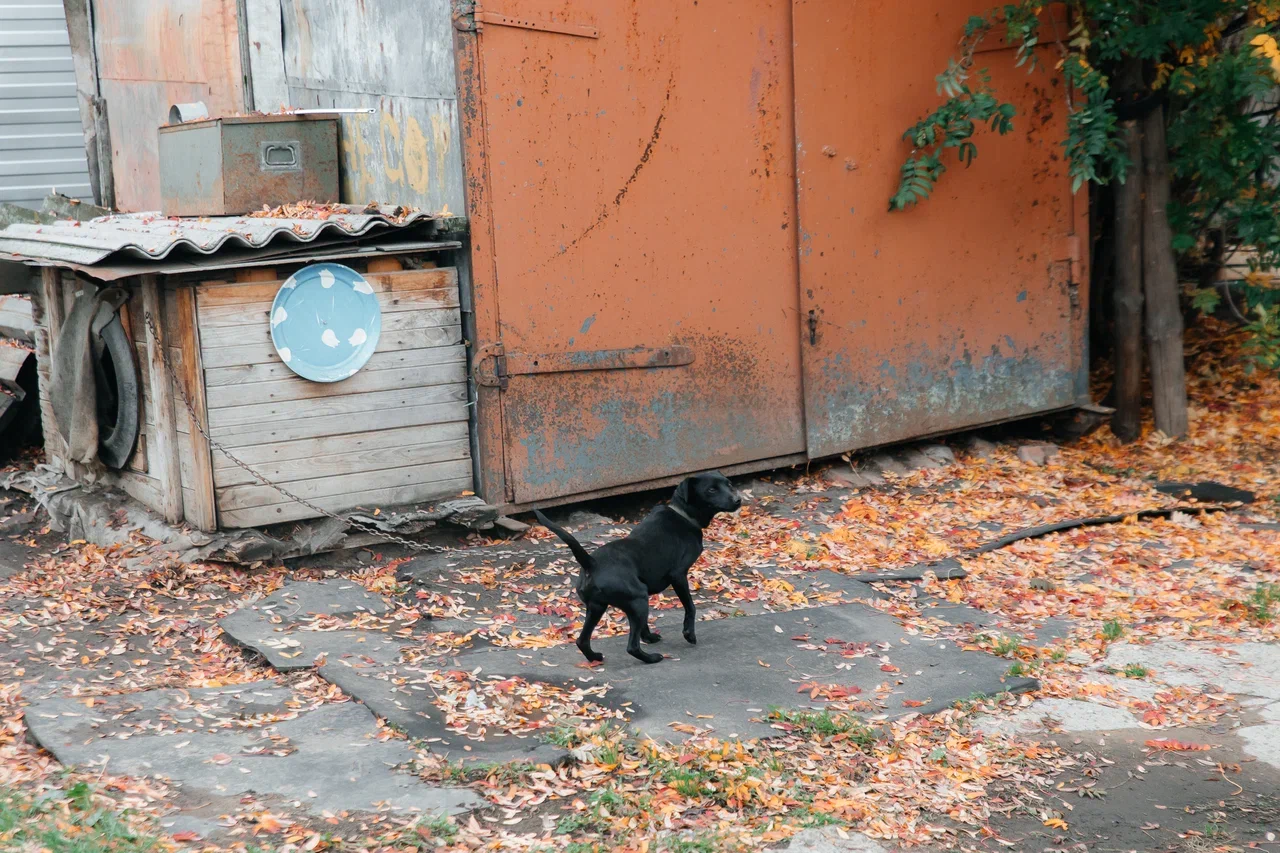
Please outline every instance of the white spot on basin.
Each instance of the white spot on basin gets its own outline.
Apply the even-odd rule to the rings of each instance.
[[[287,319],[288,315],[283,306],[276,308],[271,321],[273,327],[277,326],[284,322]]]
[[[291,360],[291,352],[289,348],[285,347],[281,347],[278,351],[279,356],[284,363],[289,363]]]
[[[357,293],[366,294],[373,294],[374,292],[370,284],[362,278],[354,284],[354,289]]]
[[[291,276],[282,284],[281,289],[283,290],[296,288],[297,284],[296,278],[293,276]]]
[[[363,328],[357,328],[349,338],[348,343],[353,346],[359,346],[367,341],[367,334]]]
[[[332,272],[328,270],[321,270],[319,273],[319,279],[323,288],[328,289],[332,287],[336,280]]]
[[[325,329],[321,337],[321,341],[326,345],[330,347],[337,347],[340,342],[338,338],[332,329]]]

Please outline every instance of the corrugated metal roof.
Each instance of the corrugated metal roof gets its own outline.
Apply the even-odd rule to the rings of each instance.
[[[397,208],[385,207],[374,213],[355,208],[344,208],[361,212],[329,212],[327,218],[216,217],[208,218],[165,218],[156,213],[111,215],[84,222],[60,221],[53,224],[12,224],[0,232],[0,255],[52,265],[89,266],[107,261],[159,260],[176,251],[210,256],[224,249],[262,249],[270,244],[309,243],[321,237],[332,239],[362,236],[382,229],[391,230],[446,220],[445,216],[415,212],[405,216],[397,216]]]
[[[20,3],[0,2],[0,201],[36,208],[51,188],[78,199],[91,197],[72,59],[63,6],[58,0],[26,0]]]

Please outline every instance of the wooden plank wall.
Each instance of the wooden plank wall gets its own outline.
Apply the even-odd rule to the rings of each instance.
[[[267,478],[327,510],[417,502],[454,494],[472,487],[468,424],[465,350],[462,341],[456,269],[446,268],[365,274],[383,307],[382,331],[375,354],[355,376],[336,384],[314,383],[296,376],[279,360],[270,341],[269,309],[281,282],[205,283],[195,288],[209,431],[213,438]],[[212,460],[218,522],[221,527],[248,527],[313,517],[316,513],[261,484],[215,449]]]

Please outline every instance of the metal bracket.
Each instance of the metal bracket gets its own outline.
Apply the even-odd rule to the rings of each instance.
[[[476,3],[473,16],[476,30],[480,32],[485,24],[550,32],[577,37],[599,39],[598,30],[592,26],[514,17],[481,9],[480,3]]]
[[[503,343],[483,345],[477,353],[474,365],[474,377],[477,384],[484,387],[496,387],[500,390],[506,390],[509,383],[506,354]]]

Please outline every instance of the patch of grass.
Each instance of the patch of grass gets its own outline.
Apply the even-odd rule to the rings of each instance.
[[[1280,585],[1265,583],[1260,583],[1245,602],[1250,620],[1260,625],[1270,623],[1275,617],[1272,607],[1280,602]]]
[[[598,843],[584,842],[571,842],[563,848],[563,853],[599,853],[600,848]]]
[[[1015,661],[1009,669],[1007,675],[1011,677],[1029,677],[1034,675],[1037,667],[1034,662]]]
[[[1056,648],[1050,652],[1049,657],[1050,661],[1057,663],[1064,662],[1067,658],[1067,651],[1062,648]]]
[[[417,821],[414,828],[419,831],[406,834],[408,838],[420,837],[424,843],[423,849],[434,849],[434,844],[427,844],[428,838],[433,842],[443,842],[450,845],[457,838],[458,832],[456,827],[447,816],[441,815],[429,819]],[[423,837],[424,833],[428,837]]]
[[[128,810],[117,811],[96,805],[93,789],[81,781],[69,789],[64,800],[48,799],[38,803],[8,788],[0,787],[0,850],[28,850],[46,853],[148,853],[165,849],[160,840],[138,828],[134,813]]]
[[[662,844],[658,849],[667,853],[720,853],[723,849],[719,836],[712,834],[699,834],[690,838],[683,838],[677,837],[669,839]]]
[[[577,726],[566,723],[559,723],[543,735],[543,739],[550,744],[563,748],[570,749],[580,745],[582,739]]]
[[[463,768],[463,781],[470,781],[480,779],[493,779],[504,784],[512,784],[520,782],[528,774],[536,770],[536,765],[526,762],[511,762],[473,765],[470,769]]]
[[[851,714],[834,714],[826,710],[820,711],[784,710],[775,708],[770,710],[768,719],[792,725],[796,730],[823,737],[833,737],[839,735],[848,735],[847,740],[864,748],[874,744],[880,737],[879,731]]]
[[[1128,664],[1122,671],[1123,677],[1134,679],[1143,679],[1150,675],[1151,671],[1146,667],[1139,664]]]
[[[846,821],[832,815],[823,812],[819,812],[806,809],[803,813],[800,823],[804,828],[819,828],[829,826],[843,826],[847,825]]]
[[[1109,620],[1103,624],[1102,631],[1103,638],[1109,642],[1114,642],[1120,639],[1124,635],[1125,631],[1124,625],[1118,620]]]
[[[710,776],[700,771],[683,768],[677,768],[664,773],[664,781],[681,795],[687,798],[698,798],[710,793],[707,789],[707,784],[710,780]]]
[[[1011,657],[1022,645],[1022,641],[1018,638],[1006,635],[981,633],[973,637],[976,644],[988,646],[991,653],[1001,657]]]

